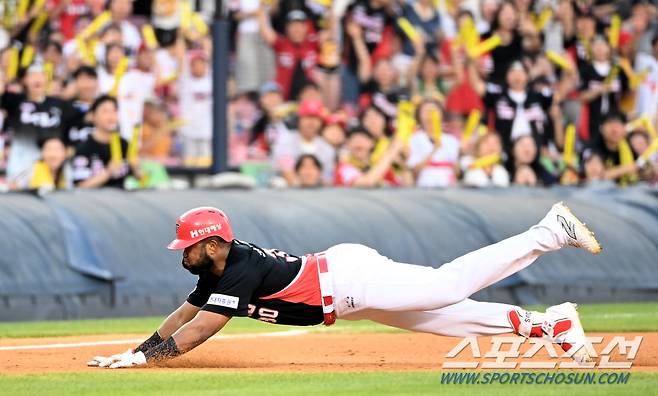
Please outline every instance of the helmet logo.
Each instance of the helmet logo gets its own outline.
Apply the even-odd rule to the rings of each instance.
[[[211,234],[211,232],[216,232],[220,230],[221,230],[221,224],[214,224],[209,226],[208,226],[190,231],[190,237],[193,238],[198,238],[198,237]]]

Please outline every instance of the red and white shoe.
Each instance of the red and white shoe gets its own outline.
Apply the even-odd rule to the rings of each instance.
[[[589,363],[593,361],[587,351],[586,347],[587,340],[576,309],[576,305],[568,302],[562,304],[549,307],[545,313],[523,310],[521,309],[508,311],[508,318],[515,334],[528,338],[532,337],[543,338],[551,342],[559,345],[564,351],[569,353],[573,348],[572,358],[577,362],[581,364]]]
[[[578,313],[576,309],[576,304],[565,302],[565,303],[547,308],[541,328],[544,335],[554,343],[558,344],[566,352],[574,351],[571,356],[576,362],[583,364],[592,362],[593,360],[589,355],[586,347],[587,341],[585,333],[580,321]]]
[[[595,237],[593,232],[581,221],[572,212],[562,201],[554,204],[549,212],[539,224],[551,229],[557,239],[560,246],[570,246],[583,249],[593,254],[599,254],[602,249],[600,244]]]

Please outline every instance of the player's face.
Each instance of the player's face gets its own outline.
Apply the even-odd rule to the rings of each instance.
[[[193,275],[201,275],[201,274],[209,271],[213,264],[212,260],[208,255],[205,248],[207,243],[203,242],[199,242],[185,249],[183,253],[182,266]]]

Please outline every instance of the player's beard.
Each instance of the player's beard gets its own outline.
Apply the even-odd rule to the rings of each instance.
[[[195,275],[200,275],[209,272],[213,265],[212,259],[208,256],[206,252],[203,252],[203,257],[199,260],[198,264],[193,266],[191,265],[186,265],[183,259],[182,266],[192,274]]]

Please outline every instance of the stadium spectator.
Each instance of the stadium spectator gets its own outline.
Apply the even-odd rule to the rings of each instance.
[[[69,130],[77,111],[66,102],[59,98],[46,95],[48,79],[42,65],[34,64],[27,69],[22,80],[23,93],[5,92],[4,87],[0,83],[0,92],[2,96],[0,100],[0,107],[6,111],[5,129],[11,133],[11,147],[6,170],[7,177],[10,179],[29,168],[40,156],[38,142],[51,137],[56,137],[64,139]]]
[[[294,171],[294,167],[297,160],[302,154],[314,154],[322,164],[324,182],[330,183],[333,178],[335,166],[335,149],[320,136],[323,123],[325,109],[320,101],[314,100],[306,100],[300,104],[298,111],[299,118],[297,126],[297,131],[281,135],[275,143],[272,152],[273,168],[278,171],[290,186],[299,186],[299,181]]]
[[[443,71],[442,86],[446,93],[446,109],[451,112],[466,115],[475,109],[482,111],[484,107],[480,95],[474,90],[473,85],[470,80],[469,66],[467,60],[467,52],[463,45],[455,49],[454,40],[444,40],[440,54]],[[485,56],[480,59],[474,60],[476,70],[483,75],[488,72],[488,63],[490,63],[490,56]],[[457,16],[457,22],[460,29],[466,24],[472,23],[473,17],[469,11],[460,11]]]
[[[52,2],[51,19],[56,20],[55,24],[59,29],[65,40],[70,40],[75,36],[76,30],[76,26],[81,17],[87,15],[92,11],[87,0],[53,0]]]
[[[344,25],[344,31],[346,35],[343,39],[345,64],[342,73],[342,93],[343,101],[352,104],[356,104],[359,97],[359,81],[367,81],[362,77],[364,65],[364,59],[368,59],[370,64],[376,64],[381,57],[389,56],[387,48],[393,34],[393,25],[392,0],[353,0],[347,8],[343,21]]]
[[[590,148],[602,158],[605,168],[605,178],[624,185],[631,184],[637,181],[638,173],[638,167],[636,164],[636,157],[627,141],[627,132],[625,126],[625,117],[619,113],[608,113],[602,121],[601,128],[601,136],[590,145]]]
[[[258,100],[259,110],[257,120],[252,128],[249,139],[249,157],[257,159],[267,159],[271,153],[272,147],[280,135],[290,132],[285,120],[291,107],[283,102],[283,95],[280,87],[277,82],[270,81],[265,83],[260,87]]]
[[[375,140],[377,142],[383,139],[387,139],[388,135],[390,134],[387,116],[377,107],[370,105],[364,109],[359,118],[359,123]]]
[[[432,0],[419,0],[402,5],[402,16],[406,18],[415,28],[417,32],[422,35],[425,48],[427,53],[435,53],[438,49],[441,35],[440,24],[440,19],[437,8]],[[409,40],[405,40],[403,50],[405,54],[414,55],[414,44]]]
[[[201,48],[190,52],[188,59],[181,63],[182,67],[178,81],[178,89],[180,113],[183,118],[183,125],[180,129],[183,149],[183,160],[186,165],[203,167],[210,164],[212,153],[212,78],[209,66],[208,56]]]
[[[128,142],[118,134],[118,101],[110,96],[104,95],[96,99],[89,110],[93,117],[94,129],[90,136],[76,148],[76,153],[72,161],[73,171],[73,180],[78,187],[88,188],[107,187],[123,188],[126,177],[131,174],[141,178],[138,159],[128,159]],[[118,138],[120,143],[118,148],[119,152],[113,153],[112,140]]]
[[[483,40],[497,34],[501,39],[502,44],[494,49],[491,53],[493,64],[493,69],[489,77],[490,81],[500,85],[506,83],[506,74],[513,62],[518,59],[522,51],[522,38],[520,29],[521,21],[521,17],[520,12],[515,2],[507,0],[501,3],[496,12],[490,31],[483,36]]]
[[[651,139],[647,132],[643,130],[638,130],[629,133],[627,139],[634,156],[637,159],[636,164],[638,168],[640,180],[645,181],[655,181],[658,173],[658,164],[656,161],[656,157],[655,153],[647,158],[641,158],[642,155],[650,149]]]
[[[309,185],[321,167],[322,186],[334,183],[359,186],[406,185],[445,187],[462,184],[483,186],[515,184],[542,186],[565,184],[605,185],[613,180],[624,186],[639,181],[655,182],[656,153],[641,154],[652,147],[653,131],[637,119],[647,115],[655,129],[658,100],[658,41],[655,4],[643,1],[625,3],[561,0],[540,3],[523,0],[446,1],[343,0],[330,5],[317,1],[289,0],[269,4],[263,0],[231,1],[232,33],[230,45],[227,118],[229,167],[238,169],[244,161],[253,161],[255,176],[266,184],[273,170],[293,185]],[[95,128],[89,108],[100,93],[117,95],[119,130],[127,142],[138,125],[142,124],[140,155],[166,163],[205,167],[210,164],[212,127],[212,76],[209,61],[212,44],[201,3],[160,0],[152,1],[150,21],[132,14],[132,0],[52,0],[46,3],[49,17],[41,31],[28,33],[37,15],[30,7],[25,17],[7,28],[1,54],[4,119],[0,150],[9,151],[9,178],[28,174],[39,155],[38,143],[49,137],[61,137],[72,156]],[[398,136],[400,102],[411,101],[417,114],[416,130],[392,156],[391,149]],[[565,164],[566,125],[578,125],[574,156],[582,161]],[[429,114],[440,105],[442,135],[439,145]],[[464,129],[475,108],[481,112],[480,123],[464,139]],[[474,49],[489,38],[498,36],[502,43],[477,55]],[[612,23],[615,13],[622,18],[617,45],[613,46]],[[141,21],[153,25],[157,42],[142,36]],[[621,130],[617,112],[634,121],[629,134]],[[418,34],[417,40],[399,25],[399,17],[407,18]],[[564,57],[564,63],[547,54],[549,49]],[[552,9],[553,15],[546,20],[544,9]],[[316,156],[320,168],[306,154]],[[6,5],[15,12],[16,1]]]
[[[154,97],[155,93],[156,80],[155,67],[155,52],[144,45],[139,48],[136,58],[135,67],[127,71],[122,77],[118,87],[117,97],[119,105],[119,112],[120,134],[126,139],[130,139],[134,128],[142,123],[145,101]]]
[[[254,153],[250,151],[250,134],[258,120],[258,105],[253,101],[252,94],[245,92],[234,95],[228,106],[228,120],[230,133],[229,136],[229,145],[228,149],[229,159],[229,166],[234,167],[238,167],[244,161],[248,159],[258,159],[258,157],[249,157]]]
[[[34,189],[41,191],[47,191],[57,189],[71,189],[73,185],[70,165],[67,160],[67,151],[64,142],[58,137],[51,137],[39,142],[41,154],[41,158],[34,163],[31,167],[17,176],[12,182],[10,188],[19,190]]]
[[[159,45],[164,48],[168,48],[175,44],[178,37],[178,33],[181,26],[184,2],[180,1],[166,0],[154,0],[151,5],[151,21]]]
[[[581,116],[581,135],[585,141],[595,141],[599,139],[601,132],[601,121],[606,113],[620,112],[620,99],[628,90],[628,80],[625,73],[621,71],[619,66],[612,61],[612,52],[608,41],[602,36],[596,36],[591,44],[592,60],[584,65],[580,73],[581,88],[581,99],[584,105]]]
[[[415,61],[410,69],[411,79],[412,96],[416,96],[424,98],[432,98],[438,100],[444,101],[447,90],[445,86],[445,82],[442,77],[441,64],[434,52],[425,52],[422,46],[417,46],[416,56]],[[461,82],[452,80],[456,83]]]
[[[344,123],[344,115],[338,114],[337,113],[328,115],[325,119],[325,124],[320,135],[338,152],[344,144],[346,140],[346,133]]]
[[[280,34],[273,30],[267,18],[266,11],[261,8],[258,17],[260,33],[263,39],[273,48],[276,58],[276,80],[282,89],[285,99],[296,98],[300,90],[306,82],[315,80],[315,74],[319,53],[319,46],[317,36],[309,32],[308,17],[304,11],[298,9],[287,12],[286,21],[285,35]]]
[[[113,23],[118,24],[121,30],[123,45],[128,55],[132,55],[136,53],[142,41],[141,35],[135,25],[131,22],[129,20],[133,10],[133,0],[108,0],[108,10],[110,11]]]
[[[111,44],[105,47],[104,60],[102,64],[97,67],[97,71],[99,79],[100,92],[107,95],[114,87],[116,78],[116,74],[122,60],[126,54],[124,48],[119,44]]]
[[[489,133],[479,138],[475,148],[475,155],[473,159],[464,161],[467,169],[464,173],[464,177],[463,181],[465,186],[474,187],[508,187],[510,183],[509,173],[500,163],[502,156],[502,143],[500,137],[495,133]]]
[[[336,186],[347,187],[376,187],[384,185],[393,186],[400,186],[403,182],[395,173],[392,168],[393,163],[403,149],[404,145],[403,139],[398,136],[395,137],[387,148],[386,152],[372,165],[371,156],[375,146],[375,140],[367,131],[362,128],[356,128],[349,133],[346,145],[347,150],[340,160],[336,168],[335,178],[334,182]]]
[[[548,136],[547,126],[549,125],[547,115],[553,102],[552,93],[549,89],[538,93],[529,86],[528,72],[524,64],[518,60],[508,64],[504,86],[484,82],[472,63],[470,69],[470,77],[475,90],[482,96],[487,112],[493,115],[494,119],[492,123],[496,132],[501,136],[505,153],[511,153],[512,141],[522,136],[528,135],[532,136],[540,147],[547,145]]]
[[[581,161],[583,165],[583,183],[587,186],[605,184],[607,182],[605,175],[605,167],[603,159],[599,153],[591,149],[585,149],[583,153]]]
[[[94,50],[88,43],[86,51],[90,51],[95,59],[95,63],[103,63],[106,56],[108,47],[113,46],[119,46],[126,52],[123,46],[123,38],[121,26],[118,24],[111,23],[100,29],[99,36],[99,41],[96,45]],[[79,52],[83,52],[77,46],[80,44],[77,39],[72,41],[76,48]],[[87,63],[93,64],[94,62],[87,59],[83,59]],[[127,54],[125,55],[132,56],[132,54],[125,53]]]
[[[263,6],[260,0],[244,0],[231,3],[234,19],[237,23],[236,42],[236,58],[235,75],[238,92],[257,91],[262,85],[274,77],[274,56],[273,51],[269,44],[265,42],[259,32],[259,24],[258,19],[259,9]]]
[[[420,187],[451,187],[457,185],[457,172],[460,144],[458,139],[447,133],[442,133],[439,141],[433,130],[432,119],[432,113],[436,112],[440,119],[441,110],[438,104],[432,101],[425,101],[418,106],[417,113],[417,121],[420,128],[413,134],[409,143],[409,157],[406,163],[415,177],[416,185]]]
[[[637,52],[642,53],[652,54],[654,45],[653,41],[658,31],[658,24],[656,20],[656,3],[647,1],[632,1],[631,14],[624,30],[628,32]]]
[[[479,2],[479,11],[480,17],[476,25],[476,29],[479,34],[484,34],[490,31],[494,20],[496,16],[496,12],[499,6],[499,0],[483,0]]]
[[[658,110],[658,32],[653,38],[651,42],[651,51],[647,53],[641,52],[638,53],[635,61],[635,72],[640,74],[647,73],[647,76],[640,82],[636,91],[635,110],[637,114],[649,116],[654,123],[657,119]]]
[[[295,165],[295,171],[297,178],[299,181],[298,187],[303,188],[315,188],[323,186],[322,177],[322,165],[318,158],[312,154],[303,154],[298,159]]]
[[[78,112],[71,125],[65,140],[68,145],[75,146],[80,142],[86,140],[92,129],[93,125],[88,114],[90,108],[99,93],[98,77],[95,69],[88,66],[81,66],[72,75],[73,79],[67,88],[72,98],[70,103]]]
[[[140,158],[148,159],[165,162],[171,157],[172,146],[173,142],[171,127],[169,125],[170,121],[164,104],[156,99],[150,99],[145,102],[143,119],[141,140],[142,142],[139,153]]]
[[[516,139],[513,143],[512,155],[510,159],[508,169],[514,184],[519,184],[535,186],[537,185],[550,186],[558,181],[558,176],[556,171],[547,169],[545,165],[546,159],[542,160],[536,141],[530,136],[526,135]]]
[[[597,21],[595,16],[589,11],[579,11],[576,7],[574,25],[574,29],[572,30],[565,28],[564,45],[565,50],[571,55],[572,59],[575,59],[578,70],[581,72],[591,59],[591,48],[592,42],[597,33]],[[574,8],[574,3],[569,5]]]
[[[398,103],[405,92],[399,87],[399,76],[390,59],[386,58],[381,58],[374,66],[372,70],[372,75],[364,74],[365,80],[362,80],[360,91],[361,91],[360,103],[362,107],[369,105],[375,106],[389,118],[394,118],[397,113],[397,107]]]
[[[62,78],[65,72],[64,67],[63,48],[61,43],[54,41],[49,41],[46,45],[43,51],[42,62],[44,64],[48,64],[52,65],[53,71],[53,80],[58,81]],[[52,91],[47,93],[52,95]]]

